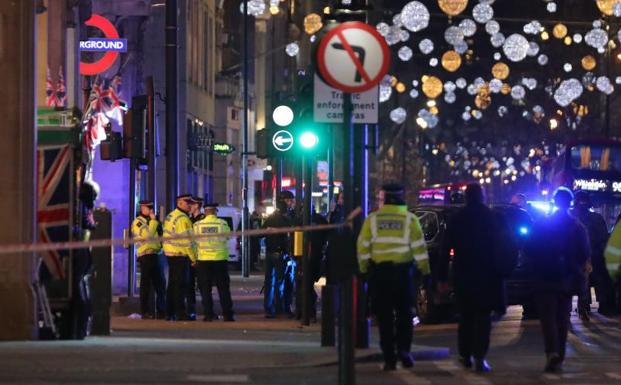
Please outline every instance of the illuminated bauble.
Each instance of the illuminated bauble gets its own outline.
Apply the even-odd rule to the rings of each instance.
[[[501,80],[497,79],[492,79],[489,83],[489,88],[492,93],[499,93],[501,90],[503,84]]]
[[[597,63],[596,60],[593,56],[589,55],[582,57],[581,63],[584,70],[590,71],[592,70],[596,67]]]
[[[446,41],[446,42],[452,45],[456,45],[460,41],[464,40],[464,34],[461,28],[456,26],[451,26],[446,29],[444,36]]]
[[[455,102],[456,100],[456,94],[453,92],[447,92],[444,97],[445,102],[449,104],[451,104]]]
[[[596,2],[597,6],[602,13],[608,16],[609,16],[613,15],[614,11],[614,7],[615,5],[619,0],[596,0]]]
[[[430,15],[427,7],[423,4],[417,1],[411,1],[403,7],[400,16],[401,21],[403,26],[409,30],[413,32],[417,32],[427,28],[429,23]]]
[[[475,105],[479,108],[483,110],[487,109],[491,103],[491,96],[488,94],[478,94],[475,98]]]
[[[381,22],[376,25],[376,29],[382,36],[386,37],[390,31],[390,27],[387,23],[383,22]]]
[[[412,89],[409,94],[411,98],[416,99],[419,95],[419,94],[418,90],[414,89]]]
[[[510,69],[508,65],[502,62],[497,62],[492,68],[492,75],[497,79],[504,80],[508,78],[510,71]]]
[[[450,72],[456,72],[460,67],[462,62],[461,57],[457,52],[451,50],[444,53],[441,59],[441,63],[443,68]]]
[[[429,39],[423,39],[419,44],[419,49],[422,53],[426,55],[431,53],[434,49],[434,43]]]
[[[408,61],[412,58],[413,54],[412,49],[406,46],[402,46],[398,51],[398,56],[400,60],[404,61]]]
[[[586,34],[584,39],[586,43],[590,46],[598,49],[603,48],[608,44],[608,35],[604,29],[596,28],[591,30]]]
[[[575,43],[579,43],[578,44],[582,42],[583,38],[583,36],[581,34],[577,33],[573,35],[573,39]]]
[[[530,56],[536,56],[539,52],[540,48],[538,44],[535,42],[530,42],[529,44],[529,48],[527,52],[527,55]]]
[[[307,34],[312,35],[318,32],[323,26],[322,20],[321,16],[315,13],[309,13],[304,19],[304,29]]]
[[[476,28],[476,23],[471,19],[465,19],[460,22],[459,26],[463,32],[464,36],[469,37],[473,36],[476,32],[477,26]]]
[[[512,98],[516,100],[520,100],[524,98],[526,93],[526,92],[523,86],[519,85],[515,85],[511,90],[511,94]]]
[[[508,110],[506,106],[500,106],[498,109],[498,114],[501,118],[502,117],[507,114]]]
[[[467,84],[467,81],[463,78],[458,78],[455,83],[456,85],[459,89],[463,89],[466,88]]]
[[[506,39],[505,38],[504,34],[503,34],[499,32],[490,37],[490,41],[493,47],[498,48],[502,46],[505,42]]]
[[[500,30],[500,24],[495,20],[490,20],[490,21],[486,23],[485,28],[486,32],[490,35],[493,35],[499,32]]]
[[[443,85],[442,81],[438,78],[434,76],[428,76],[423,82],[422,89],[424,94],[429,98],[434,99],[438,97],[442,93],[443,89]]]
[[[519,34],[513,34],[505,40],[503,46],[503,50],[505,54],[511,61],[518,62],[523,60],[527,56],[530,46],[528,40],[523,36]]]
[[[247,13],[252,16],[258,16],[262,15],[265,11],[266,9],[266,5],[264,0],[249,0],[247,3],[248,11]],[[243,15],[244,11],[244,5],[243,1],[240,5],[240,11]]]
[[[537,60],[540,65],[543,66],[547,64],[549,60],[548,56],[544,54],[540,54],[542,55],[539,55]]]
[[[447,81],[446,83],[445,81],[444,88],[445,92],[450,93],[454,92],[455,91],[457,87],[455,83],[451,81]]]
[[[380,104],[389,100],[392,94],[392,87],[389,85],[380,84],[379,89],[379,98]]]
[[[474,7],[472,12],[474,20],[479,23],[484,24],[491,20],[494,14],[493,8],[489,4],[485,3],[479,3]]]
[[[393,122],[397,124],[401,124],[405,122],[407,115],[407,113],[405,109],[401,107],[398,107],[390,112],[390,118]]]
[[[438,4],[441,10],[445,13],[450,16],[454,16],[458,15],[463,12],[466,8],[468,4],[468,0],[438,0]]]
[[[553,36],[558,39],[562,39],[567,35],[568,31],[567,27],[563,24],[559,23],[554,26],[553,31]]]
[[[582,85],[579,80],[574,78],[563,81],[554,93],[554,98],[557,103],[562,107],[568,107],[571,103],[582,95],[584,89]]]
[[[400,82],[395,85],[395,89],[398,93],[402,93],[406,91],[406,87],[404,83]]]
[[[511,93],[512,88],[511,87],[508,83],[505,83],[502,85],[501,92],[504,95],[509,95],[507,94]]]
[[[605,76],[601,76],[597,78],[596,82],[596,86],[598,90],[608,95],[612,94],[614,91],[614,87],[611,82],[609,78]]]
[[[299,45],[295,42],[287,44],[285,49],[288,56],[293,57],[297,56],[299,52]]]

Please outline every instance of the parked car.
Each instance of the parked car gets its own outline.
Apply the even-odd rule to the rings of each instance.
[[[454,294],[451,289],[445,293],[440,293],[436,290],[438,281],[438,273],[437,268],[447,227],[452,216],[463,206],[457,205],[434,206],[418,206],[411,210],[419,219],[427,245],[430,261],[431,274],[426,277],[418,277],[416,309],[420,321],[424,323],[436,323],[454,319],[456,315],[454,303]],[[522,305],[529,308],[532,301],[532,296],[530,292],[523,263],[522,250],[525,238],[529,236],[532,226],[532,221],[526,211],[511,205],[492,205],[492,210],[503,217],[511,230],[519,249],[517,264],[512,274],[505,282],[507,305]]]
[[[228,224],[231,231],[235,231],[239,228],[241,221],[241,212],[238,208],[230,206],[219,206],[217,216],[221,219],[225,220]],[[240,256],[237,237],[230,237],[228,241],[229,255],[229,262],[237,264],[240,262]]]

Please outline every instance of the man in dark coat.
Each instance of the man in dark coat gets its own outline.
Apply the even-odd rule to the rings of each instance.
[[[586,230],[576,219],[569,215],[568,211],[574,195],[567,188],[561,187],[554,194],[554,202],[558,210],[551,216],[537,222],[533,229],[533,235],[525,246],[526,265],[531,278],[534,295],[538,308],[543,335],[547,362],[545,368],[545,372],[554,372],[560,368],[565,357],[565,350],[570,318],[572,302],[572,296],[578,294],[584,285],[585,275],[585,267],[590,255],[590,247]]]
[[[491,328],[491,311],[498,309],[501,297],[502,275],[498,262],[498,251],[508,240],[501,239],[503,234],[508,234],[505,223],[484,204],[484,195],[481,186],[477,184],[469,184],[465,191],[466,206],[454,215],[448,226],[443,248],[443,257],[440,262],[439,277],[440,284],[448,282],[449,265],[452,265],[453,283],[460,318],[458,330],[458,347],[461,365],[471,369],[473,357],[476,370],[482,372],[492,371],[485,358],[489,348]],[[452,257],[452,264],[448,263]]]

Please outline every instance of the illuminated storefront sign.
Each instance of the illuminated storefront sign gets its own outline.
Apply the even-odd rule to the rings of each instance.
[[[605,180],[597,179],[575,179],[573,186],[574,190],[581,190],[597,192],[605,192],[609,190],[609,182]]]
[[[230,154],[235,151],[235,147],[233,145],[226,143],[214,143],[212,147],[213,152],[218,154],[221,155],[226,155]]]
[[[112,66],[118,57],[120,52],[127,52],[127,39],[121,39],[117,30],[109,20],[99,15],[93,14],[85,23],[85,25],[97,28],[103,32],[105,38],[95,38],[84,41],[80,41],[80,51],[105,52],[103,56],[98,60],[92,63],[80,61],[80,74],[85,75],[95,75],[106,71]]]

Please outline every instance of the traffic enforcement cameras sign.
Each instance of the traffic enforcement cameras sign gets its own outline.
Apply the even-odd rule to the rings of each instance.
[[[320,73],[325,81],[333,87],[348,93],[364,92],[376,86],[382,79],[388,70],[390,62],[390,51],[384,39],[373,27],[361,22],[346,22],[329,31],[321,40],[317,53],[317,62]]]

